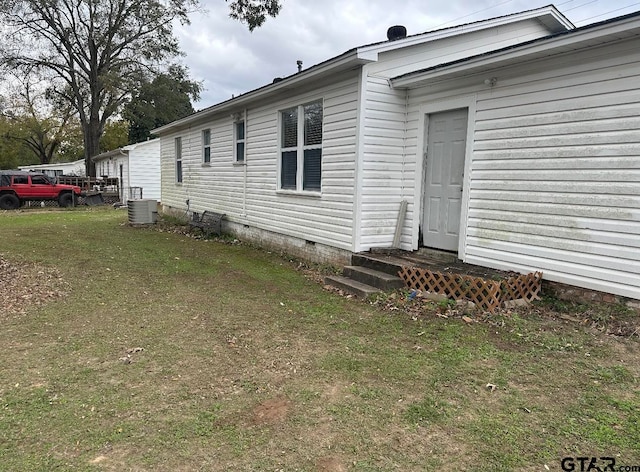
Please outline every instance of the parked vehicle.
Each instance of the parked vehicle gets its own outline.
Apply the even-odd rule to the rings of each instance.
[[[0,171],[0,209],[7,210],[17,209],[27,201],[57,201],[60,207],[66,207],[73,206],[77,198],[82,195],[82,191],[80,187],[72,185],[58,184],[55,180],[40,173],[36,173],[20,171],[3,171]]]

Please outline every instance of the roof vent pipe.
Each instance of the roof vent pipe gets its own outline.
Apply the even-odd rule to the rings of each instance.
[[[303,61],[301,60],[297,60],[296,62],[297,64],[298,72],[301,72],[302,70]]]
[[[387,37],[389,41],[393,41],[406,38],[407,36],[407,32],[406,27],[399,25],[395,25],[388,28],[387,33]]]

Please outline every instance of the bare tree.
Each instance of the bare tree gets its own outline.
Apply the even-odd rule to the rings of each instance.
[[[99,142],[108,119],[115,114],[144,80],[157,74],[168,61],[181,53],[172,29],[175,20],[185,24],[189,22],[188,14],[199,7],[198,0],[0,0],[0,66],[6,70],[37,70],[48,75],[51,85],[51,94],[58,102],[71,104],[78,114],[83,133],[87,171],[91,175],[90,158],[99,153]],[[279,9],[279,0],[238,0],[228,3],[232,17],[247,23],[251,30],[263,23],[267,15],[275,16]]]

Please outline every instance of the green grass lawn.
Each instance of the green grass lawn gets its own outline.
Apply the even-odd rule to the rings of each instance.
[[[125,212],[108,209],[78,209],[66,211],[0,213],[0,255],[13,265],[60,270],[66,295],[39,305],[24,299],[24,313],[0,311],[2,358],[0,365],[0,471],[228,471],[438,471],[561,471],[561,459],[568,456],[614,456],[617,466],[640,466],[640,351],[637,339],[611,337],[585,326],[529,310],[495,315],[490,322],[472,323],[436,316],[437,306],[412,315],[401,310],[391,311],[329,292],[281,256],[247,246],[195,239],[181,234],[128,226]]]

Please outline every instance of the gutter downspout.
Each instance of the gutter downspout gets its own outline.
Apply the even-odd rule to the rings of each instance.
[[[363,174],[364,160],[363,151],[364,133],[366,109],[366,97],[368,81],[368,77],[366,69],[366,65],[361,67],[358,88],[357,128],[355,144],[354,169],[354,191],[353,214],[352,247],[352,252],[356,253],[361,251],[362,247],[361,237],[362,231],[362,188],[364,183]]]
[[[248,173],[247,169],[248,143],[249,137],[248,128],[249,130],[248,121],[248,110],[246,107],[243,111],[244,126],[245,130],[244,149],[243,181],[243,191],[242,212],[242,216],[246,221],[247,215],[247,193]]]
[[[123,151],[123,148],[119,148],[118,150],[120,154],[126,157],[127,167],[127,177],[130,184],[129,165],[129,152],[127,151]],[[122,203],[124,204],[128,203],[126,202],[124,197],[125,195],[125,189],[124,187],[123,176],[120,180],[120,198]]]

